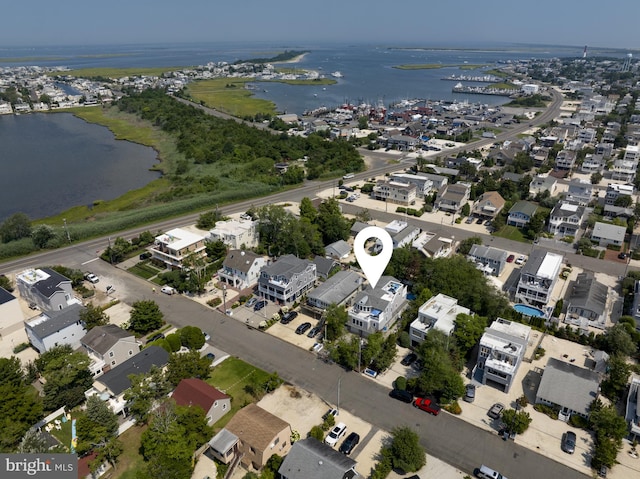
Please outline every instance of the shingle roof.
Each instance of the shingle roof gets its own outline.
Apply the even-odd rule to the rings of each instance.
[[[59,288],[59,284],[63,282],[69,282],[70,284],[70,279],[69,279],[50,268],[43,268],[40,270],[49,275],[49,277],[45,279],[36,282],[34,286],[43,296],[49,298],[55,293],[62,290]]]
[[[339,259],[347,255],[351,252],[351,246],[345,240],[339,240],[326,246],[325,251],[328,255],[334,252]]]
[[[263,268],[262,271],[272,277],[283,276],[289,280],[294,275],[303,272],[312,263],[309,261],[300,259],[290,253],[289,255],[282,256],[274,263]]]
[[[355,468],[356,461],[330,447],[314,438],[306,438],[294,444],[282,463],[278,471],[280,474],[288,479],[341,479],[354,477],[355,473],[347,472]]]
[[[18,299],[6,290],[4,288],[0,287],[0,304],[8,303],[9,302],[13,300]]]
[[[339,265],[336,260],[319,256],[315,256],[312,263],[315,263],[317,273],[322,276],[328,276],[332,269],[333,269]]]
[[[243,443],[248,444],[260,451],[264,451],[279,433],[284,429],[291,426],[286,422],[253,403],[246,406],[236,413],[226,426],[226,429],[238,437]]]
[[[308,298],[324,302],[328,304],[334,303],[339,304],[360,287],[364,280],[360,275],[352,271],[339,271],[308,294]]]
[[[43,321],[31,320],[30,322],[37,322],[37,324],[30,325],[31,330],[41,339],[45,338],[79,321],[80,319],[80,312],[85,308],[81,305],[77,304],[73,304],[68,307],[61,310],[56,310],[44,313],[42,313],[38,318],[44,317],[49,318]]]
[[[172,397],[178,405],[185,406],[196,405],[201,407],[207,413],[210,409],[215,401],[229,398],[230,397],[200,379],[194,378],[182,379],[172,394]]]
[[[509,254],[505,251],[497,248],[480,245],[472,245],[469,255],[477,258],[481,258],[498,262],[505,262]]]
[[[149,372],[152,366],[163,367],[168,361],[169,355],[167,351],[161,347],[153,345],[146,348],[136,355],[107,372],[96,380],[108,387],[115,396],[117,396],[132,386],[128,376],[132,374],[145,374]]]
[[[590,272],[583,272],[578,275],[570,290],[569,299],[569,307],[575,307],[582,308],[588,311],[592,311],[600,315],[604,313],[608,294],[608,288],[596,280],[594,274]]]
[[[109,324],[104,326],[97,326],[92,329],[81,339],[81,343],[93,350],[101,354],[105,354],[121,339],[135,337],[131,333],[113,324]]]
[[[537,210],[538,206],[534,203],[526,201],[519,201],[515,203],[509,211],[509,213],[515,212],[516,213],[522,213],[530,217],[534,215]]]
[[[537,397],[586,415],[588,414],[590,404],[597,397],[599,384],[599,377],[597,373],[554,358],[550,358],[544,370],[538,390]]]
[[[257,258],[258,260],[261,256],[251,251],[247,251],[235,249],[228,252],[222,266],[246,273],[247,273]]]

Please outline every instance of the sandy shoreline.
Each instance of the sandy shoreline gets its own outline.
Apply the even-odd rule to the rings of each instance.
[[[308,53],[308,52],[299,55],[289,60],[282,61],[278,62],[273,62],[271,63],[278,64],[282,64],[299,63]]]

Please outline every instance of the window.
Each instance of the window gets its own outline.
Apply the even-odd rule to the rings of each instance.
[[[227,409],[227,404],[225,403],[223,403],[222,409],[223,411]]]
[[[132,356],[133,355],[133,351],[131,350],[129,350],[128,353],[129,356]]]
[[[111,361],[111,365],[114,366],[116,365],[116,361],[114,360],[115,361]]]
[[[112,358],[114,357],[114,352],[112,351],[109,352],[109,357]]]

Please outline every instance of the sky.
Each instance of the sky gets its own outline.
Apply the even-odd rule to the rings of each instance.
[[[406,0],[399,2],[384,0],[325,0],[314,2],[306,0],[65,0],[58,2],[47,0],[30,0],[25,3],[18,1],[5,2],[2,8],[2,26],[0,30],[0,49],[13,46],[131,44],[213,42],[281,42],[285,45],[306,45],[316,43],[364,43],[426,46],[448,44],[482,46],[494,43],[516,43],[640,49],[640,37],[637,26],[640,19],[640,0],[444,0]]]

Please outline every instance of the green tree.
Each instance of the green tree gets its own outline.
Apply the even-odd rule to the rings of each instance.
[[[467,315],[462,313],[457,315],[455,322],[455,328],[453,334],[453,336],[460,351],[463,356],[467,357],[471,350],[478,342],[483,333],[488,323],[487,318],[477,315]]]
[[[97,451],[97,455],[94,461],[89,464],[90,471],[95,473],[98,468],[106,461],[113,467],[114,471],[117,470],[117,462],[120,455],[124,452],[124,448],[122,442],[115,437],[111,437],[107,442],[99,447]]]
[[[30,429],[25,432],[16,450],[17,453],[28,454],[41,453],[45,453],[49,452],[49,444],[47,439],[41,431],[37,429]]]
[[[316,222],[322,235],[324,244],[329,244],[339,240],[345,240],[349,237],[351,224],[342,214],[340,210],[340,206],[338,200],[333,197],[322,202],[318,208],[318,214]]]
[[[633,202],[633,198],[631,196],[627,195],[620,195],[615,199],[614,204],[616,206],[625,207],[627,208],[631,206]]]
[[[286,169],[288,170],[282,174],[282,182],[286,185],[292,185],[299,184],[303,182],[305,177],[305,171],[300,167],[296,165],[293,165]]]
[[[366,116],[360,116],[358,119],[358,127],[360,130],[364,130],[368,129],[368,117]]]
[[[42,224],[33,228],[31,235],[34,244],[38,249],[46,248],[51,240],[56,237],[56,235],[52,227],[46,224]]]
[[[637,346],[623,324],[617,324],[612,327],[607,329],[604,335],[601,335],[600,339],[602,348],[609,354],[618,354],[624,357],[629,356],[635,353],[637,349]]]
[[[318,213],[311,201],[308,197],[303,197],[300,203],[299,214],[301,218],[306,218],[312,223],[314,223],[316,219]]]
[[[320,425],[314,425],[311,429],[308,434],[309,437],[312,437],[316,439],[321,442],[324,440],[325,431],[323,429]]]
[[[205,341],[204,335],[201,329],[197,327],[193,326],[186,326],[181,328],[179,332],[182,346],[186,347],[191,350],[199,350],[204,345]]]
[[[62,406],[72,408],[85,401],[84,392],[92,386],[93,378],[89,368],[90,360],[86,354],[74,351],[67,345],[55,347],[44,353],[35,361],[36,366],[41,375],[45,378],[43,406],[47,410],[52,411]]]
[[[196,227],[202,230],[208,230],[214,227],[216,222],[223,220],[223,216],[217,209],[210,211],[200,214],[200,215],[196,223]]]
[[[462,208],[461,211],[461,215],[465,217],[469,216],[471,209],[468,203],[465,203]],[[473,168],[472,165],[471,168]]]
[[[167,378],[175,387],[182,379],[195,378],[205,380],[209,378],[211,371],[211,360],[205,357],[201,357],[199,351],[193,350],[185,353],[174,353],[170,354],[167,369]]]
[[[78,416],[76,425],[78,440],[76,448],[77,453],[81,455],[105,444],[116,435],[118,428],[118,422],[117,415],[112,412],[108,405],[97,396],[92,396],[87,399],[86,406],[86,411]]]
[[[131,387],[125,392],[124,398],[127,402],[127,406],[131,415],[138,423],[142,424],[146,423],[150,413],[159,404],[160,400],[164,399],[171,389],[171,385],[162,370],[153,365],[148,374],[129,375],[129,379],[131,383]]]
[[[329,341],[333,341],[341,337],[344,333],[346,324],[348,320],[348,314],[344,306],[339,306],[333,303],[327,307],[325,315],[326,335],[326,339]]]
[[[614,406],[607,406],[591,411],[589,419],[592,428],[598,437],[607,437],[612,439],[618,443],[627,435],[627,425],[625,419],[618,414]]]
[[[482,245],[482,239],[477,236],[472,236],[461,241],[459,247],[459,253],[466,256],[470,251],[473,245]]]
[[[221,259],[225,257],[227,253],[227,245],[223,241],[220,240],[216,241],[207,241],[205,244],[205,249],[207,256],[211,261],[215,261]]]
[[[532,421],[532,419],[527,411],[517,411],[514,409],[508,409],[503,411],[502,420],[506,427],[509,432],[513,432],[517,434],[521,434],[525,432],[528,428]]]
[[[132,304],[132,309],[130,313],[129,329],[140,334],[145,334],[161,327],[164,322],[163,319],[163,314],[156,303],[151,300],[140,300]]]
[[[192,253],[183,258],[183,271],[187,274],[188,280],[188,290],[189,292],[201,295],[205,292],[205,287],[211,276],[206,267],[207,265],[206,259],[201,255],[197,253]]]
[[[31,236],[31,224],[27,215],[23,213],[15,213],[4,221],[0,226],[0,238],[4,244],[8,242]]]
[[[620,398],[621,398],[626,390],[628,380],[631,370],[624,357],[618,354],[614,354],[609,360],[607,366],[607,374],[605,379],[601,384],[601,390],[605,396],[615,402]]]
[[[395,428],[392,432],[393,439],[390,446],[390,450],[392,459],[393,467],[401,470],[405,472],[415,472],[422,468],[426,463],[426,454],[420,444],[420,439],[417,433],[407,426]]]
[[[0,287],[10,292],[14,291],[14,287],[12,281],[5,275],[4,274],[0,274]]]
[[[84,309],[80,313],[80,320],[85,324],[87,331],[92,329],[97,326],[103,326],[109,324],[109,318],[100,306],[94,306],[93,303],[88,303]]]

